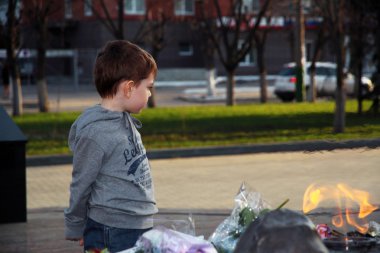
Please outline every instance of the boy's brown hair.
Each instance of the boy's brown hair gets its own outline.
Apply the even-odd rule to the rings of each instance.
[[[95,62],[94,73],[94,79],[96,88],[101,98],[112,97],[116,94],[118,86],[123,80],[132,80],[138,85],[141,80],[148,78],[151,73],[156,77],[157,70],[157,66],[152,56],[147,52],[136,45],[125,40],[108,41],[98,54]]]

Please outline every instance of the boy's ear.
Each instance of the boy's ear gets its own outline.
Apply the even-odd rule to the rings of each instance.
[[[134,81],[127,81],[123,83],[123,92],[124,94],[128,99],[131,95],[131,93],[135,86]]]

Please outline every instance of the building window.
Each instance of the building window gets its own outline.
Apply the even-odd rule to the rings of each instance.
[[[304,13],[310,13],[312,9],[312,5],[311,0],[303,0],[302,3],[302,5]]]
[[[194,13],[194,0],[174,0],[175,6],[175,14],[178,15],[193,15]]]
[[[87,16],[92,16],[93,14],[93,4],[92,0],[85,0],[84,7],[84,15]]]
[[[243,10],[244,13],[248,12],[249,13],[260,10],[260,0],[242,0]]]
[[[125,0],[125,4],[124,6],[126,15],[127,14],[144,14],[145,12],[145,0]]]
[[[73,17],[72,4],[72,0],[65,0],[65,18],[71,18]]]
[[[239,66],[254,66],[256,64],[255,59],[256,59],[255,54],[254,48],[252,48],[239,63]],[[239,41],[239,46],[241,47],[243,43],[243,41]]]
[[[182,56],[192,56],[193,54],[193,47],[190,43],[186,42],[180,42],[179,45],[179,55]]]

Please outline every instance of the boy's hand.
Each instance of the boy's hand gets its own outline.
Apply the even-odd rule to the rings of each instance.
[[[79,245],[82,246],[83,246],[84,242],[83,243],[83,238],[66,238],[66,240],[73,241],[79,241]]]

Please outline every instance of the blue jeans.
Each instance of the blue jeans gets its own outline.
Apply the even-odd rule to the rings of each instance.
[[[99,223],[89,218],[88,218],[85,229],[84,234],[84,250],[98,249],[102,249],[107,248],[109,252],[113,253],[125,250],[133,247],[138,239],[142,234],[151,229],[125,229],[110,227]]]

